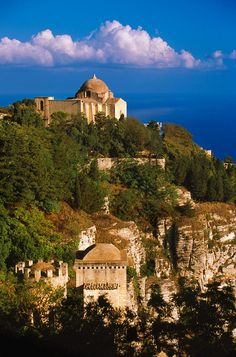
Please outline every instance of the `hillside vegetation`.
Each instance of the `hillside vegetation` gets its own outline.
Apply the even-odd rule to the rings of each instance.
[[[0,232],[0,269],[6,270],[12,267],[18,260],[60,258],[69,259],[67,236],[75,237],[75,242],[81,228],[78,223],[61,218],[65,211],[65,203],[72,209],[87,213],[82,220],[89,221],[88,215],[99,211],[107,194],[110,199],[112,213],[121,219],[135,221],[145,230],[151,230],[154,234],[160,217],[179,214],[177,209],[175,185],[184,186],[191,191],[193,198],[200,201],[210,201],[235,202],[236,196],[236,168],[230,164],[226,170],[221,161],[214,157],[210,159],[192,140],[191,134],[179,126],[168,124],[164,125],[164,133],[161,137],[158,125],[152,120],[146,127],[134,118],[119,120],[106,117],[100,112],[94,124],[88,124],[83,114],[71,117],[62,112],[54,113],[51,126],[45,129],[42,119],[36,111],[33,100],[26,100],[14,103],[9,110],[10,115],[0,122]],[[103,174],[97,170],[96,156],[126,157],[128,161],[123,161],[113,168],[110,173]],[[141,152],[151,157],[166,157],[167,166],[165,171],[149,164],[138,165],[131,159]],[[58,227],[59,216],[63,229]],[[73,251],[73,237],[70,242]]]
[[[165,124],[162,134],[156,122],[152,121],[144,125],[134,118],[118,119],[104,117],[103,112],[97,115],[95,123],[88,124],[84,115],[69,116],[62,112],[54,113],[50,127],[45,127],[42,119],[38,113],[32,100],[27,99],[15,103],[5,111],[7,115],[0,122],[0,336],[2,348],[6,347],[11,356],[16,345],[19,354],[34,356],[85,357],[89,356],[152,357],[163,350],[170,356],[233,356],[235,348],[232,332],[235,325],[235,301],[232,288],[214,283],[208,285],[208,290],[202,291],[195,280],[194,270],[205,274],[209,266],[207,259],[203,259],[216,243],[219,255],[222,245],[222,253],[232,270],[231,240],[228,245],[219,240],[235,230],[236,168],[229,159],[226,166],[221,160],[209,156],[195,143],[186,129],[172,124]],[[96,225],[96,242],[114,243],[118,248],[132,250],[127,271],[128,286],[138,306],[137,313],[129,310],[121,311],[114,309],[103,296],[84,307],[78,290],[72,288],[73,278],[72,267],[81,231]],[[63,291],[53,289],[42,280],[36,285],[29,278],[22,282],[17,281],[13,271],[15,263],[29,259],[62,260],[69,263],[69,280],[67,299],[63,298]],[[124,158],[108,171],[98,171],[97,157]],[[162,283],[174,283],[179,286],[169,303],[164,300],[161,290]],[[138,163],[133,159],[141,156],[148,158],[166,158],[166,169],[161,168],[148,162]],[[178,193],[180,186],[183,193],[189,190],[197,203],[195,208],[190,200],[180,205]],[[109,198],[110,214],[105,216],[103,208],[105,196]],[[122,229],[128,230],[133,240],[127,239]],[[161,235],[159,228],[163,221],[165,226]],[[187,275],[191,276],[191,286],[187,285]],[[167,273],[172,263],[172,271]]]

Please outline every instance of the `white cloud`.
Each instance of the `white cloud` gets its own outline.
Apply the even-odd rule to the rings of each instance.
[[[222,58],[223,56],[223,54],[221,50],[217,50],[213,53],[212,57],[216,59]]]
[[[229,58],[232,59],[236,59],[236,50],[234,50],[230,53]]]
[[[0,64],[10,64],[33,65],[49,66],[66,65],[89,62],[94,63],[124,65],[139,67],[158,68],[175,68],[179,67],[188,68],[200,68],[205,66],[206,62],[197,59],[189,52],[185,50],[177,51],[173,48],[164,40],[160,37],[151,37],[148,32],[139,27],[135,30],[128,25],[124,26],[119,21],[106,21],[97,31],[93,31],[90,35],[79,41],[74,41],[69,34],[55,35],[48,29],[41,32],[32,37],[30,41],[24,42],[15,39],[3,38],[0,41]],[[220,65],[223,61],[223,54],[219,49],[211,56],[210,63]],[[236,51],[233,51],[230,56],[236,59]]]
[[[0,42],[0,64],[28,64],[49,65],[53,65],[53,58],[51,52],[46,49],[40,46],[34,45],[32,43],[28,42],[23,43],[19,41],[14,39],[12,40],[6,37],[3,37]]]
[[[102,51],[104,62],[109,62],[119,64],[133,65],[137,66],[162,68],[165,67],[179,67],[183,66],[189,67],[189,58],[191,57],[192,60],[191,67],[194,66],[194,59],[192,55],[186,51],[183,53],[178,53],[171,47],[160,37],[156,37],[152,38],[147,32],[140,27],[133,29],[128,25],[124,26],[117,21],[109,22],[108,20],[93,36],[89,41],[93,47]]]
[[[224,59],[228,59],[235,60],[236,58],[236,50],[234,50],[230,53],[223,53],[222,51],[218,50],[213,53],[213,57],[217,60],[221,60],[223,62]]]

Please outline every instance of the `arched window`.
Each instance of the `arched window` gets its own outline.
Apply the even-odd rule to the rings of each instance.
[[[44,101],[42,99],[40,102],[40,110],[43,111],[44,109]]]
[[[44,104],[43,100],[40,100],[40,110],[42,110],[43,112],[44,108]]]

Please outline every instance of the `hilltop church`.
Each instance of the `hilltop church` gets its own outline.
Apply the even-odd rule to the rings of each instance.
[[[86,117],[89,123],[95,121],[95,115],[99,112],[104,112],[106,116],[114,117],[118,119],[123,116],[127,117],[127,103],[121,98],[115,98],[113,94],[106,84],[101,79],[97,79],[95,75],[92,78],[84,82],[80,88],[73,97],[62,100],[54,100],[54,97],[36,97],[35,101],[37,109],[41,114],[45,121],[46,126],[50,124],[51,115],[55,112],[62,111],[72,115],[75,115],[82,112]]]

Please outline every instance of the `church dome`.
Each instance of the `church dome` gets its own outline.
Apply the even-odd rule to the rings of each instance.
[[[109,91],[109,89],[105,82],[99,79],[94,75],[93,78],[90,79],[84,82],[78,92],[78,93],[80,92],[91,91],[97,93],[104,93],[108,91]]]
[[[121,258],[121,254],[118,248],[116,248],[113,244],[109,243],[98,243],[84,256],[83,261],[88,262],[92,261],[99,262],[105,262],[118,261],[122,260]]]

